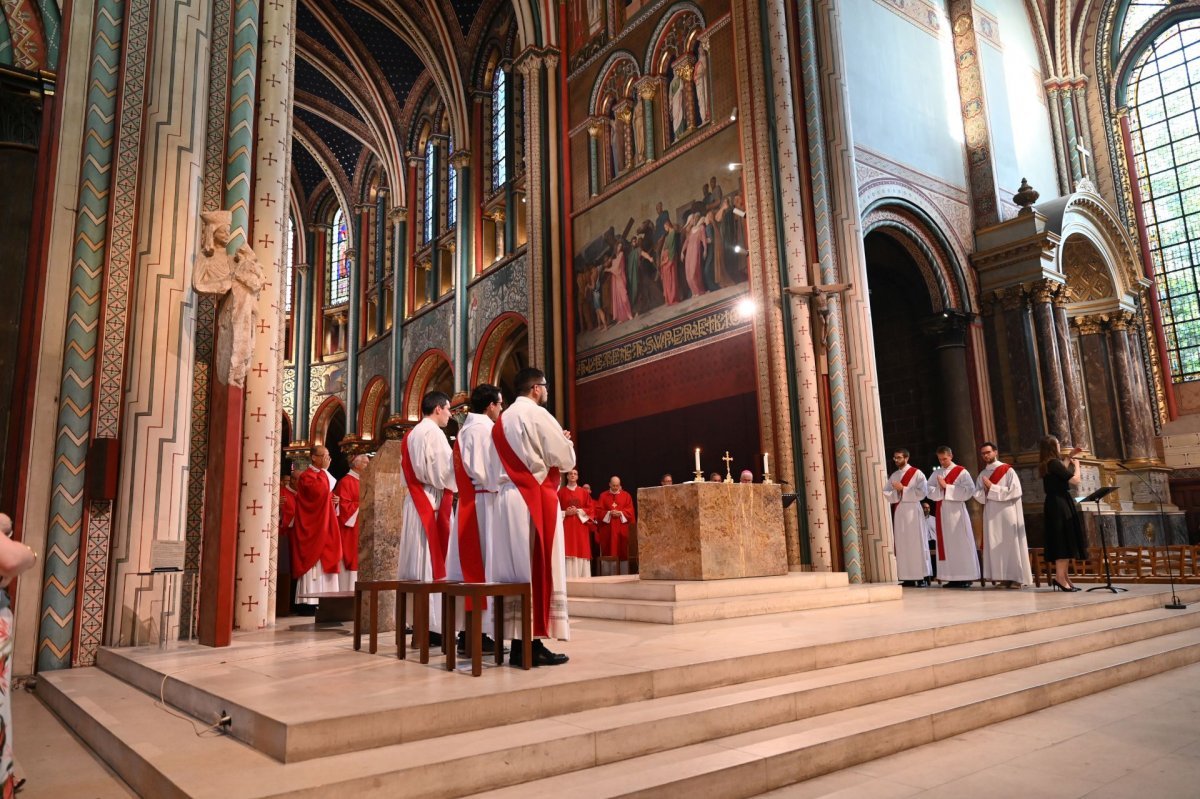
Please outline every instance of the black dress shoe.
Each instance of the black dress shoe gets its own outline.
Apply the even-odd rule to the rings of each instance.
[[[561,665],[569,661],[568,655],[555,653],[545,647],[541,640],[534,640],[532,644],[533,667]],[[524,668],[523,655],[523,643],[521,639],[513,639],[509,659],[510,665],[519,668]]]
[[[435,632],[429,632],[429,648],[442,647],[443,641],[441,633]]]
[[[495,653],[495,641],[489,636],[483,633],[481,646],[483,654],[490,655]],[[459,632],[457,636],[457,650],[458,654],[465,657],[468,653],[466,637],[466,632]],[[508,652],[507,647],[503,651]]]

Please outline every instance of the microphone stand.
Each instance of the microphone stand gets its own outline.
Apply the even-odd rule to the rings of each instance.
[[[1104,533],[1100,504],[1100,500],[1118,489],[1114,486],[1106,486],[1079,500],[1079,504],[1094,502],[1096,506],[1096,520],[1102,547],[1102,556],[1104,563],[1105,585],[1088,588],[1088,592],[1099,590],[1106,590],[1112,593],[1124,592],[1129,589],[1113,586],[1111,572],[1110,561],[1107,551],[1106,539]]]
[[[1165,513],[1161,496],[1158,490],[1147,480],[1137,472],[1129,468],[1125,464],[1118,462],[1118,467],[1135,477],[1149,489],[1157,501],[1160,517],[1160,524],[1167,542],[1166,546],[1167,550],[1168,569],[1171,589],[1172,593],[1171,602],[1165,605],[1165,609],[1181,610],[1186,609],[1187,605],[1183,604],[1177,596],[1173,573],[1173,563],[1171,559],[1170,534],[1167,528]]]

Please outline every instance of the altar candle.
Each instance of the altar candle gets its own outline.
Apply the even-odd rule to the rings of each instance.
[[[763,474],[770,474],[769,461],[769,453],[763,453]]]
[[[700,453],[701,452],[700,448],[695,448],[695,471],[699,472],[701,470]]]

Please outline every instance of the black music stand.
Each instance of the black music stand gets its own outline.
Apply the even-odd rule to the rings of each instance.
[[[1129,590],[1124,588],[1112,586],[1111,570],[1107,550],[1106,540],[1104,534],[1100,509],[1100,500],[1117,490],[1117,486],[1106,486],[1098,489],[1087,496],[1076,500],[1081,504],[1088,502],[1096,503],[1097,525],[1102,547],[1102,556],[1104,561],[1106,584],[1102,586],[1097,586],[1087,589],[1089,592],[1099,590],[1107,590],[1113,593],[1123,592]]]

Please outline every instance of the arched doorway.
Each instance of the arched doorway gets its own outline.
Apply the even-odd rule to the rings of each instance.
[[[390,412],[389,394],[386,379],[376,376],[370,380],[364,393],[359,412],[358,426],[360,439],[370,445],[372,449],[377,449],[384,439],[384,427]]]
[[[528,327],[523,317],[511,312],[500,315],[492,322],[482,336],[476,354],[472,372],[472,385],[487,383],[500,387],[506,406],[515,400],[515,378],[518,372],[529,365]]]
[[[330,470],[333,475],[339,478],[347,472],[349,468],[347,459],[340,449],[340,444],[347,432],[347,420],[344,405],[338,396],[329,396],[318,408],[311,423],[309,440],[314,446],[318,444],[326,446],[330,451],[332,461]]]
[[[864,240],[877,375],[884,440],[890,462],[890,451],[900,448],[909,449],[914,464],[927,471],[936,463],[935,449],[948,441],[950,432],[941,399],[941,366],[936,344],[937,329],[939,320],[927,283],[913,255],[892,235],[877,231],[868,234]]]
[[[410,373],[406,383],[402,412],[408,422],[418,422],[422,419],[421,406],[422,398],[431,391],[440,391],[450,397],[454,396],[454,378],[448,357],[443,351],[436,349],[429,349],[419,357]],[[458,424],[452,418],[446,429],[446,434],[451,437],[456,436]]]

